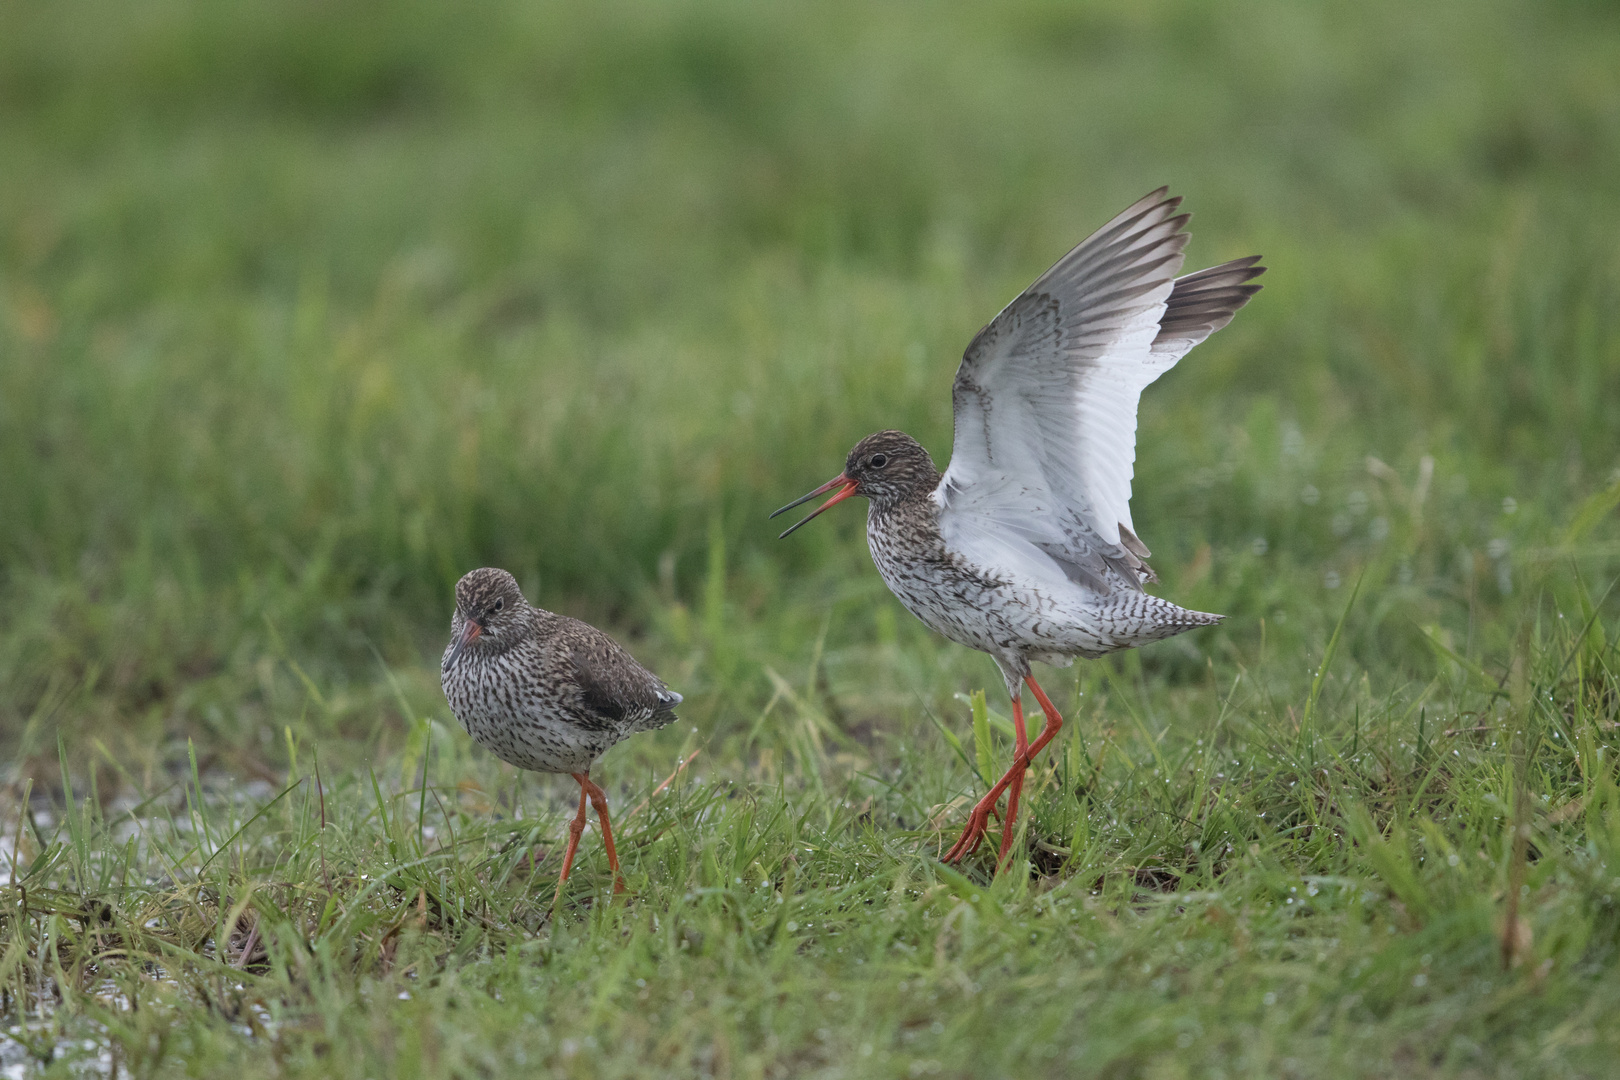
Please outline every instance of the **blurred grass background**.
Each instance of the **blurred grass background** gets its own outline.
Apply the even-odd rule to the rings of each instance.
[[[1145,397],[1134,508],[1171,597],[1234,616],[1224,627],[1130,658],[1169,686],[1266,647],[1300,654],[1278,685],[1301,683],[1358,574],[1375,602],[1348,645],[1385,688],[1433,673],[1418,625],[1437,624],[1468,650],[1503,649],[1546,564],[1612,573],[1617,533],[1605,518],[1573,547],[1558,542],[1580,501],[1608,485],[1620,464],[1620,204],[1620,10],[1599,3],[1107,4],[611,3],[584,5],[274,2],[3,3],[0,16],[0,736],[28,773],[54,777],[57,732],[79,753],[92,735],[126,760],[175,763],[188,737],[246,767],[281,761],[282,728],[365,739],[401,729],[379,656],[429,708],[453,580],[477,564],[510,567],[537,602],[612,625],[688,694],[693,722],[717,733],[748,722],[772,692],[764,667],[808,664],[822,632],[833,692],[883,728],[988,679],[988,664],[934,642],[888,599],[866,559],[856,512],[778,544],[765,513],[836,471],[849,444],[877,427],[902,426],[947,458],[950,380],[962,345],[983,321],[1077,239],[1147,189],[1169,182],[1197,215],[1188,268],[1259,251],[1273,269],[1257,302]],[[300,672],[325,691],[313,709]]]
[[[1620,8],[1607,2],[899,3],[382,4],[357,0],[0,0],[0,989],[0,1070],[31,1075],[482,1075],[549,1067],[554,1075],[1596,1076],[1613,1067],[1620,980],[1617,608],[1609,588],[1620,573]],[[928,635],[882,588],[851,509],[779,543],[767,512],[834,474],[857,437],[901,426],[945,460],[956,357],[977,327],[1092,227],[1164,182],[1196,213],[1188,268],[1263,253],[1266,291],[1144,397],[1133,509],[1168,596],[1227,622],[1047,680],[1072,722],[1030,779],[1016,870],[990,881],[988,857],[955,875],[932,859],[1007,742],[970,728],[961,692],[1000,686],[988,660]],[[634,902],[610,908],[594,829],[556,919],[545,910],[567,788],[497,765],[449,718],[436,677],[456,577],[488,563],[512,569],[534,601],[608,626],[687,697],[680,725],[630,741],[603,760]],[[628,810],[697,748],[700,762],[638,816]]]

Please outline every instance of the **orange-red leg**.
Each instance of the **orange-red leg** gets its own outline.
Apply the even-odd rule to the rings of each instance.
[[[996,863],[998,871],[1006,862],[1012,847],[1021,792],[1030,755],[1025,722],[1020,700],[1015,700],[1013,712],[1015,736],[1015,760],[1013,768],[1009,772],[1012,777],[1008,792],[1008,807],[1006,817],[1002,824],[1002,841]]]
[[[558,906],[564,885],[569,876],[579,842],[587,821],[588,795],[586,785],[590,780],[582,774],[572,774],[581,784],[580,802],[576,817],[569,826],[569,839],[554,897],[553,908]]]
[[[1041,733],[1030,747],[1027,757],[1030,761],[1052,740],[1061,728],[1063,721],[1061,716],[1048,697],[1032,676],[1026,676],[1026,681],[1042,708],[1046,718],[1046,722]]]
[[[606,794],[599,786],[589,779],[588,774],[576,774],[576,778],[581,782],[583,792],[588,793],[591,802],[597,813],[602,831],[609,864],[615,879],[614,890],[615,894],[623,893],[625,889],[609,820]]]
[[[1013,698],[1015,736],[1017,743],[1013,765],[984,798],[976,804],[961,837],[944,857],[945,862],[956,861],[972,853],[982,841],[989,818],[1004,791],[1012,787],[1014,793],[1009,799],[1008,813],[1005,820],[1002,847],[998,857],[998,869],[1008,855],[1016,816],[1018,795],[1021,791],[1023,775],[1034,757],[1055,737],[1062,725],[1062,718],[1045,693],[1031,675],[1026,681],[1044,711],[1046,721],[1042,731],[1033,743],[1025,745],[1025,728],[1020,697]]]

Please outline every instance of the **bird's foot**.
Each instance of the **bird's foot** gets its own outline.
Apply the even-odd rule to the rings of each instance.
[[[1016,801],[1010,803],[1006,819],[1001,815],[998,805],[1003,794],[1011,785],[1015,777],[1020,777],[1031,763],[1027,755],[1016,756],[1012,766],[1002,778],[974,807],[961,836],[941,860],[947,863],[956,862],[973,853],[982,842],[988,827],[989,818],[993,815],[1003,823],[1004,830],[1012,827],[1016,814]],[[1004,850],[998,864],[1004,859],[1006,854]]]
[[[989,818],[993,814],[1000,819],[998,805],[1003,790],[995,789],[976,804],[970,814],[966,825],[959,839],[941,860],[946,863],[957,862],[973,853],[982,842],[988,827]]]

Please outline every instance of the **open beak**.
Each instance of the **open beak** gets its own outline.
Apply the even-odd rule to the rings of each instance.
[[[836,493],[817,509],[779,535],[779,539],[784,538],[829,508],[855,494],[858,483],[841,473],[831,480],[772,513],[772,518],[836,488],[841,488]]]
[[[452,667],[465,648],[481,634],[483,629],[482,625],[475,620],[469,618],[465,622],[464,628],[456,643],[454,648],[444,662],[443,666],[446,671]]]

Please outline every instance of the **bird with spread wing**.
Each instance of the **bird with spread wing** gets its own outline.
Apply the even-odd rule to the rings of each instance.
[[[1224,324],[1258,291],[1259,256],[1243,258],[1180,277],[1188,217],[1163,187],[1135,203],[1071,250],[982,329],[967,347],[953,386],[954,436],[950,464],[942,476],[925,449],[903,431],[879,431],[850,450],[842,474],[775,512],[773,517],[829,491],[833,496],[782,536],[852,495],[869,499],[867,542],[881,577],[904,605],[934,631],[992,656],[1011,696],[1015,742],[1013,765],[976,805],[946,861],[960,860],[978,847],[1004,791],[1008,796],[998,868],[1010,852],[1025,770],[1061,728],[1061,716],[1032,674],[1032,660],[1067,666],[1075,656],[1094,658],[1219,622],[1223,617],[1182,608],[1143,590],[1156,579],[1129,512],[1140,392]],[[1032,742],[1027,737],[1020,692],[1026,683],[1045,714],[1045,726]]]

